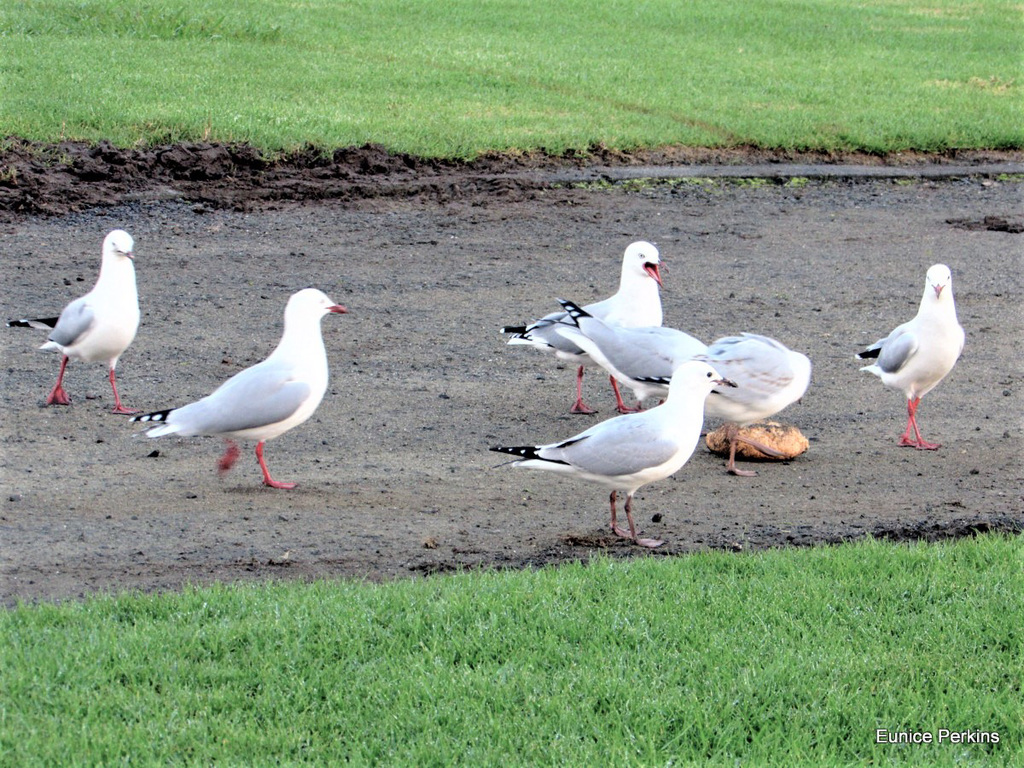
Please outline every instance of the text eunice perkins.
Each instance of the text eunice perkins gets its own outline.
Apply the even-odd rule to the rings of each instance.
[[[890,731],[886,729],[876,729],[876,735],[875,744],[929,744],[933,743],[966,744],[994,744],[999,743],[999,733],[976,730],[955,731],[957,730],[939,729],[935,732],[927,731]]]

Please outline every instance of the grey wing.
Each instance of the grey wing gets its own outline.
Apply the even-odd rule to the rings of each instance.
[[[671,361],[653,337],[635,329],[624,329],[610,326],[600,321],[582,319],[581,328],[600,349],[602,354],[615,369],[632,379],[666,377],[670,377],[672,372]]]
[[[588,355],[599,365],[606,369],[609,373],[622,372],[622,369],[618,367],[621,361],[617,360],[614,352],[610,355],[606,354],[605,347],[586,334],[581,328],[568,324],[560,324],[552,330],[559,336],[563,345],[570,346]]]
[[[561,352],[569,354],[581,354],[582,350],[574,343],[560,333],[559,329],[568,328],[576,328],[565,312],[557,312],[540,319],[528,327],[523,335],[532,340],[541,342]]]
[[[579,343],[591,356],[631,379],[640,380],[669,379],[679,363],[706,349],[703,344],[689,335],[674,329],[661,327],[625,328],[610,325],[598,319],[585,317],[579,319],[580,330],[590,342]]]
[[[86,298],[82,297],[70,303],[61,313],[54,328],[48,336],[48,340],[64,347],[72,345],[93,325],[95,318],[94,312]]]
[[[550,324],[567,318],[567,313],[563,311],[555,311],[523,326],[505,326],[502,330],[503,333],[511,333],[517,335],[527,335]]]
[[[223,434],[275,424],[289,418],[308,399],[311,390],[307,382],[289,379],[289,372],[278,367],[260,364],[240,372],[223,384],[209,396],[174,411],[174,422],[181,425],[181,434]]]
[[[883,343],[876,365],[885,373],[894,373],[900,370],[918,349],[918,339],[917,335],[907,330],[896,329]]]
[[[738,386],[723,395],[738,402],[754,402],[770,396],[789,385],[795,376],[789,350],[774,339],[753,334],[742,334],[738,336],[721,338],[712,343],[706,354],[696,357],[709,363],[725,377],[735,382]]]
[[[866,359],[877,358],[880,354],[883,347],[891,340],[895,339],[904,333],[912,329],[914,321],[912,320],[895,327],[886,337],[879,339],[867,347],[861,352],[857,354],[857,358]]]
[[[679,446],[674,442],[664,438],[661,431],[645,419],[632,419],[619,417],[596,425],[577,437],[546,450],[557,451],[561,459],[584,471],[603,476],[629,475],[666,462],[677,452]]]
[[[623,329],[622,340],[631,350],[624,359],[630,360],[631,369],[640,375],[669,378],[679,365],[706,351],[707,347],[697,339],[682,331],[672,328],[658,326],[641,328]]]

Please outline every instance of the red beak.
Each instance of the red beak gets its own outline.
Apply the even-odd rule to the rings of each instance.
[[[348,313],[348,310],[344,306],[340,305],[333,305],[327,308],[329,313],[342,314]]]
[[[659,265],[654,263],[645,263],[643,267],[644,271],[652,277],[661,286],[663,286],[662,281],[660,276]]]
[[[939,298],[943,289],[946,286],[940,285],[936,285],[938,286],[934,286],[934,289],[936,297]]]

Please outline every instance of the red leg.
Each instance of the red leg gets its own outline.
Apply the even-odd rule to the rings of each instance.
[[[736,467],[735,460],[736,449],[739,441],[739,429],[737,425],[733,424],[729,424],[726,429],[726,436],[729,442],[729,457],[726,466],[727,472],[734,475],[748,477],[756,476],[756,472],[751,470],[741,470]]]
[[[116,385],[115,374],[114,368],[110,368],[109,374],[109,378],[115,400],[115,404],[112,413],[129,415],[131,414],[140,413],[139,409],[128,408],[123,405],[120,399]]]
[[[596,413],[597,411],[584,404],[582,397],[582,383],[584,372],[584,365],[578,367],[576,388],[577,394],[576,400],[569,411],[574,414],[583,414],[588,415]]]
[[[614,533],[619,537],[629,539],[638,545],[650,548],[661,546],[664,542],[660,540],[643,538],[639,538],[636,533],[635,524],[632,515],[632,494],[627,495],[625,506],[625,510],[629,527],[628,531],[623,529],[617,525],[616,500],[617,496],[616,491],[612,491],[610,495],[611,515],[611,526]]]
[[[226,450],[224,454],[218,462],[218,473],[223,474],[231,469],[239,457],[240,453],[238,446],[230,440],[225,440],[226,446]]]
[[[920,397],[908,399],[908,420],[907,427],[899,442],[900,446],[905,446],[914,447],[920,450],[936,450],[941,447],[941,444],[927,442],[922,437],[916,421],[916,412],[920,402]],[[914,438],[911,438],[911,428],[914,433]]]
[[[610,495],[611,517],[611,526],[614,533],[618,536],[624,538],[633,538],[629,531],[624,530],[617,525],[617,511],[616,509],[617,493],[613,490]]]
[[[292,489],[296,487],[295,483],[276,481],[271,477],[263,456],[263,449],[264,441],[259,441],[256,446],[256,453],[263,475],[265,485],[279,489]]]
[[[916,446],[916,442],[911,434],[912,430],[915,426],[914,413],[916,410],[915,400],[908,398],[907,405],[908,417],[905,431],[899,441],[899,446],[905,446],[912,447]]]
[[[630,537],[634,542],[641,546],[649,548],[655,548],[665,543],[661,540],[645,538],[638,538],[636,531],[631,509],[632,493],[627,498],[625,505],[626,514],[631,536]]]
[[[616,396],[617,405],[616,410],[622,414],[639,412],[642,409],[639,403],[636,408],[630,408],[625,403],[620,392],[617,382],[613,376],[609,376],[609,380]]]
[[[67,356],[62,356],[61,364],[57,380],[53,388],[46,399],[46,405],[71,405],[71,400],[62,386],[62,382],[69,359]]]

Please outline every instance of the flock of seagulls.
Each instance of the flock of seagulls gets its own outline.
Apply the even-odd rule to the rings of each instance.
[[[637,241],[628,246],[623,257],[619,290],[608,299],[583,307],[589,314],[613,325],[625,328],[662,326],[663,313],[659,289],[662,284],[660,272],[660,254],[654,245],[645,241]],[[554,353],[558,359],[578,365],[575,401],[569,412],[581,414],[597,413],[582,401],[582,381],[586,365],[596,364],[585,351],[560,333],[568,313],[563,311],[550,314],[528,325],[502,327],[502,333],[511,334],[509,345],[525,344]],[[623,401],[614,375],[609,375],[616,398],[619,412],[625,413],[629,410]]]
[[[346,308],[331,301],[323,292],[309,287],[290,296],[284,312],[284,332],[278,345],[267,359],[232,376],[208,396],[187,405],[143,414],[123,406],[117,392],[114,375],[115,364],[137,334],[140,316],[134,266],[133,239],[126,231],[114,229],[104,240],[100,275],[92,291],[67,305],[58,318],[11,320],[7,326],[52,329],[41,349],[57,349],[63,354],[57,383],[46,400],[46,405],[69,405],[72,401],[61,385],[69,359],[107,362],[115,399],[114,414],[135,414],[130,421],[156,424],[145,433],[151,438],[174,433],[183,436],[220,436],[226,440],[226,449],[217,466],[221,474],[231,469],[241,453],[232,439],[257,441],[255,452],[265,485],[280,489],[293,489],[296,484],[274,480],[263,457],[264,443],[309,420],[325,394],[329,376],[327,357],[321,331],[321,319],[328,314],[346,314]]]
[[[558,300],[563,309],[526,326],[506,326],[502,332],[513,334],[508,344],[528,344],[579,364],[573,413],[593,413],[582,402],[582,378],[585,365],[598,365],[610,375],[620,415],[567,439],[542,445],[496,446],[490,450],[514,456],[514,466],[558,472],[609,488],[612,532],[645,547],[657,547],[664,542],[638,536],[632,514],[632,497],[641,486],[675,473],[685,465],[696,447],[706,414],[725,421],[729,452],[726,468],[730,474],[748,476],[756,473],[735,466],[737,444],[744,441],[768,456],[782,457],[777,450],[742,435],[740,428],[773,416],[801,398],[809,386],[812,368],[809,358],[774,339],[753,332],[720,338],[708,346],[684,331],[662,326],[660,258],[656,248],[648,242],[635,242],[624,253],[619,291],[604,301],[582,307],[568,300]],[[863,369],[879,375],[885,385],[903,391],[908,399],[908,426],[899,444],[932,451],[941,446],[922,440],[915,418],[920,399],[951,371],[963,349],[964,333],[956,318],[949,267],[937,264],[929,269],[919,315],[858,355],[862,358],[878,357],[878,362]],[[617,525],[617,493],[624,492],[628,531]],[[632,389],[639,406],[631,409],[623,403],[616,381]],[[642,411],[645,399],[663,398],[662,405]]]
[[[735,467],[736,445],[745,441],[767,455],[780,455],[772,448],[744,438],[739,428],[773,416],[801,398],[809,387],[812,365],[807,357],[766,336],[748,332],[721,338],[707,345],[683,331],[663,326],[661,260],[657,247],[639,240],[624,251],[619,290],[606,300],[584,306],[560,299],[562,309],[529,324],[502,328],[512,345],[532,345],[578,367],[572,413],[595,413],[582,399],[582,380],[586,366],[598,366],[608,374],[621,415],[596,424],[572,437],[547,444],[492,447],[493,451],[513,456],[512,465],[567,474],[610,490],[611,531],[644,547],[658,547],[664,542],[639,536],[632,512],[632,498],[640,487],[674,474],[686,464],[697,446],[706,414],[725,421],[730,450],[726,469],[737,476],[755,474]],[[146,413],[122,405],[114,378],[117,361],[135,338],[140,318],[131,235],[116,229],[104,238],[100,273],[93,290],[66,306],[57,318],[9,320],[8,326],[47,329],[50,333],[41,348],[62,353],[58,379],[45,401],[48,406],[72,403],[62,384],[70,360],[107,363],[116,414],[133,414],[131,421],[149,425],[146,435],[219,436],[227,443],[218,471],[228,471],[241,455],[235,440],[256,440],[256,457],[266,486],[286,490],[296,484],[273,479],[263,456],[264,443],[307,421],[322,401],[330,373],[320,325],[323,316],[348,312],[319,290],[310,287],[293,294],[286,303],[282,340],[265,360],[232,376],[211,394],[193,403]],[[857,355],[875,362],[861,369],[877,375],[885,386],[902,391],[907,399],[908,422],[899,444],[929,451],[941,447],[922,438],[916,416],[921,399],[952,370],[964,346],[964,332],[957,320],[949,267],[939,264],[930,267],[918,315]],[[618,525],[617,494],[624,493],[627,529]],[[618,384],[633,390],[638,406],[626,406]],[[661,404],[643,407],[654,398]]]

